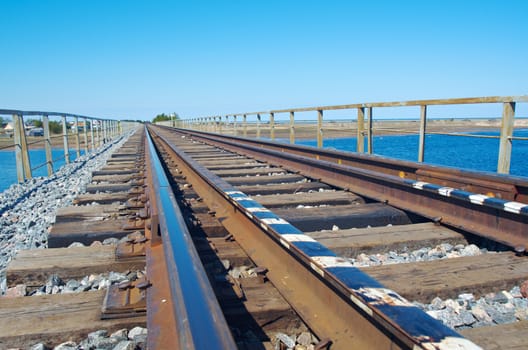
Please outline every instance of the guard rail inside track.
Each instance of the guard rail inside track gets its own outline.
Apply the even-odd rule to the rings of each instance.
[[[209,159],[222,152],[230,152],[279,165],[286,171],[309,177],[363,196],[369,202],[377,201],[404,211],[416,222],[431,221],[483,239],[498,242],[523,254],[527,246],[526,229],[528,206],[522,202],[526,199],[528,182],[521,178],[478,173],[392,160],[380,157],[360,155],[230,137],[149,126],[149,154],[155,200],[153,212],[159,223],[174,311],[181,346],[200,348],[234,348],[233,341],[204,271],[162,168],[169,169],[169,164],[162,165],[155,154],[162,153],[177,163],[178,170],[209,208],[257,266],[265,266],[266,276],[316,335],[330,339],[331,349],[366,348],[479,349],[476,345],[417,308],[396,292],[388,288],[326,247],[201,164],[200,158],[192,159],[199,151],[189,154],[192,145],[209,144],[221,149],[210,153]],[[173,141],[178,138],[188,143],[183,147]]]

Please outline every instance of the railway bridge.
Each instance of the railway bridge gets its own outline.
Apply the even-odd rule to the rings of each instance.
[[[86,124],[72,136],[81,150],[80,134],[84,133],[85,156],[105,145],[120,142],[120,147],[108,159],[104,167],[92,173],[91,183],[72,205],[59,209],[47,237],[47,249],[20,250],[5,269],[7,284],[14,297],[0,297],[0,348],[28,348],[38,342],[49,348],[70,340],[89,348],[218,349],[522,349],[528,341],[528,257],[528,178],[508,175],[513,140],[520,139],[514,135],[516,104],[528,102],[527,96],[373,103],[282,110],[198,118],[161,125],[126,125],[104,120],[100,139],[94,127],[89,141]],[[427,112],[430,105],[499,104],[501,111],[497,174],[423,164],[428,128]],[[372,155],[372,138],[375,128],[373,108],[417,107],[419,111],[417,163]],[[333,124],[323,119],[323,111],[356,110],[357,153],[325,149],[323,136]],[[22,181],[32,176],[25,133],[19,131],[14,142],[20,163],[19,174]],[[304,127],[316,136],[319,148],[295,145],[295,139]],[[306,112],[317,112],[317,121],[311,129],[294,121],[297,114]],[[20,126],[27,111],[3,111],[15,115]],[[274,119],[281,113],[289,115],[289,121],[282,125]],[[93,287],[96,274],[111,276]],[[101,329],[113,336],[94,340]],[[62,139],[66,145],[70,137],[65,126]],[[134,326],[147,329],[132,337]],[[503,313],[511,318],[511,322],[499,322]],[[274,140],[282,132],[288,142]],[[254,124],[247,122],[250,115],[257,117]],[[45,125],[45,140],[51,140]],[[128,337],[117,331],[128,329]]]

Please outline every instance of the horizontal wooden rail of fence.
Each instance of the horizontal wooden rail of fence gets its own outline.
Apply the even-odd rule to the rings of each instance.
[[[256,138],[260,138],[265,132],[271,140],[275,140],[277,132],[280,128],[286,129],[290,143],[295,143],[297,131],[302,128],[307,129],[307,125],[311,124],[318,147],[323,147],[324,134],[336,121],[330,121],[323,118],[325,111],[351,110],[356,111],[355,124],[357,139],[356,151],[361,153],[365,152],[365,137],[366,139],[366,153],[373,154],[373,137],[376,130],[382,131],[375,128],[374,109],[406,107],[419,107],[419,123],[417,132],[419,136],[417,161],[424,162],[426,134],[430,133],[427,128],[430,121],[427,116],[429,106],[467,105],[486,104],[502,104],[502,114],[500,118],[500,136],[470,135],[468,137],[495,137],[499,139],[499,148],[497,166],[497,173],[509,173],[513,140],[526,140],[526,138],[513,136],[516,103],[528,103],[528,95],[521,96],[504,96],[418,100],[387,102],[365,103],[325,106],[281,109],[256,112],[251,112],[182,119],[171,121],[171,125],[183,128],[194,129],[224,134],[228,133],[236,135],[241,134],[246,138],[251,130]],[[296,113],[315,112],[316,120],[306,121],[296,120]],[[289,121],[278,123],[275,118],[280,114],[289,114]],[[250,116],[256,117],[254,123],[248,120]],[[442,134],[457,135],[453,133],[433,132]]]

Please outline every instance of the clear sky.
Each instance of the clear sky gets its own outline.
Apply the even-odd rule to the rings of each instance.
[[[86,0],[0,0],[0,108],[9,109],[59,111],[94,116],[151,120],[158,113],[178,112],[183,118],[294,107],[418,99],[528,94],[528,1],[468,1],[368,1],[252,0],[240,1]]]

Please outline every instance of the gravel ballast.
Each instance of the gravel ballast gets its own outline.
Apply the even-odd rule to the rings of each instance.
[[[59,208],[69,206],[78,195],[84,193],[87,185],[91,182],[92,172],[101,168],[113,152],[121,146],[128,138],[130,133],[111,143],[107,143],[91,153],[81,156],[74,161],[60,168],[51,177],[37,177],[20,184],[14,184],[0,194],[0,295],[4,294],[6,290],[5,270],[8,264],[18,251],[26,249],[46,248],[49,230],[55,220],[56,213]]]

